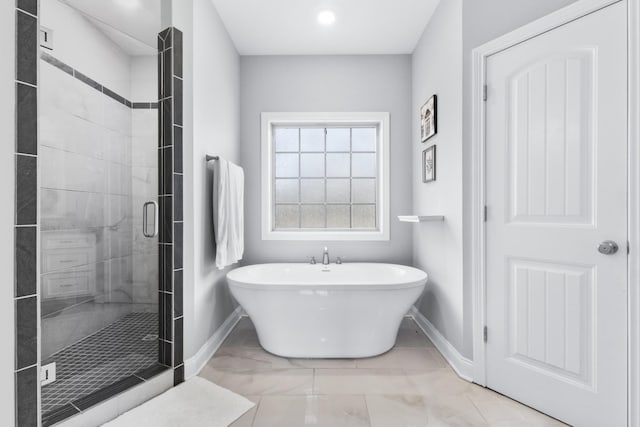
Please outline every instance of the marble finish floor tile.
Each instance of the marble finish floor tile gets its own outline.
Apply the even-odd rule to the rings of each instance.
[[[532,426],[564,426],[567,425],[538,411],[491,390],[475,385],[466,393],[470,399],[479,410],[487,421],[493,426],[505,426],[515,424],[525,427]]]
[[[222,347],[250,347],[261,348],[259,342],[257,334],[251,321],[247,317],[243,317],[225,340]]]
[[[380,394],[416,394],[417,390],[415,386],[410,380],[409,376],[403,371],[399,369],[316,369],[314,379],[313,390],[313,394],[330,395]]]
[[[256,347],[230,346],[223,346],[208,363],[208,366],[219,369],[236,370],[284,369],[300,367],[293,363],[288,359],[276,356]]]
[[[306,368],[310,369],[317,368],[356,368],[356,359],[307,359],[285,358],[271,354],[258,347],[247,347],[234,345],[232,346],[222,346],[219,350],[208,363],[208,366],[221,369],[239,370],[252,369],[285,369]]]
[[[375,396],[367,395],[366,400],[372,427],[406,427],[439,426],[487,426],[487,422],[478,410],[466,396],[427,397],[419,395],[379,395]]]
[[[431,341],[426,336],[413,319],[406,317],[402,321],[396,340],[395,348],[408,347],[428,347],[435,348]]]
[[[383,355],[364,359],[300,359],[284,358],[268,353],[261,348],[253,325],[248,318],[243,318],[199,374],[204,377],[255,402],[258,405],[237,420],[231,427],[363,426],[367,427],[484,426],[496,427],[563,426],[558,421],[492,391],[460,379],[412,319],[406,317],[402,322],[394,348]]]
[[[481,390],[485,390],[484,388],[459,378],[452,368],[448,366],[444,368],[435,370],[404,370],[404,373],[409,377],[411,382],[416,389],[418,394],[426,396],[435,396],[440,395],[453,396],[457,396],[469,393],[476,389]]]
[[[382,355],[370,358],[356,359],[356,368],[378,369],[376,368],[395,369],[435,370],[447,367],[447,363],[436,349],[424,347],[418,348],[394,348]]]
[[[258,408],[260,404],[261,398],[260,396],[244,396],[257,405],[255,406],[244,414],[238,419],[232,423],[229,427],[252,427],[255,417]]]
[[[364,396],[264,396],[255,416],[253,427],[313,426],[322,427],[370,427],[369,415]]]
[[[283,395],[308,395],[312,394],[313,382],[313,369],[272,369],[250,370],[219,370],[215,368],[207,366],[200,375],[221,386],[244,396],[249,396],[254,395],[259,396],[276,394]]]
[[[356,359],[290,359],[291,363],[298,367],[306,368],[321,369],[329,369],[352,368],[356,368]]]

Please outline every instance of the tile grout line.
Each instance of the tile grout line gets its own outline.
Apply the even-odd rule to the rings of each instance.
[[[17,84],[21,84],[33,88],[37,89],[38,88],[37,84],[34,84],[30,83],[17,79],[15,79],[15,81]]]
[[[38,366],[38,364],[37,363],[29,366],[18,369],[15,369],[14,367],[14,372],[17,373],[19,373],[33,368]]]
[[[38,16],[33,14],[32,13],[25,10],[16,5],[16,10],[37,20],[38,18]]]
[[[485,415],[477,405],[473,399],[467,394],[465,392],[465,397],[472,405],[476,410],[482,419],[488,424],[490,424]]]
[[[22,156],[26,157],[33,158],[37,159],[38,158],[38,154],[25,153],[16,151],[15,154],[17,156]]]
[[[258,401],[256,404],[255,410],[252,419],[251,417],[250,427],[253,427],[255,423],[258,413],[258,411],[262,402],[262,400],[263,396],[260,396]]]
[[[362,395],[364,402],[365,408],[367,413],[369,426],[372,426],[372,415],[369,407],[369,403],[367,399],[367,395],[362,394],[364,395]]]
[[[18,301],[26,299],[33,298],[38,296],[37,293],[36,294],[32,294],[24,296],[16,296],[12,299],[14,299],[14,301]]]

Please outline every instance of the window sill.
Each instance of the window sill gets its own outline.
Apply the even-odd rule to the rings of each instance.
[[[362,231],[334,232],[320,231],[316,232],[293,230],[291,231],[268,231],[263,233],[262,240],[287,241],[389,241],[389,233],[384,231]]]

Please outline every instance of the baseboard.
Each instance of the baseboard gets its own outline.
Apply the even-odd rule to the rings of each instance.
[[[224,322],[205,343],[198,351],[195,355],[186,360],[184,364],[185,368],[185,378],[190,378],[198,374],[209,360],[213,356],[241,318],[245,312],[243,310],[239,305],[228,317]]]
[[[418,325],[425,333],[445,359],[455,371],[459,377],[468,381],[473,381],[473,361],[461,355],[458,351],[435,327],[414,305],[409,312],[409,316],[413,317]]]

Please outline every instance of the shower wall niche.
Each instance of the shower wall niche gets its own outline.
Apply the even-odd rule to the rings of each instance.
[[[141,41],[74,6],[72,1],[47,0],[41,2],[41,23],[52,35],[52,49],[40,48],[40,98],[39,115],[40,137],[40,247],[41,355],[42,365],[56,363],[57,380],[42,387],[42,420],[53,419],[70,404],[158,362],[158,238],[143,235],[143,207],[146,202],[158,202],[158,70],[157,47]],[[147,211],[149,228],[153,229],[154,214],[152,205]],[[150,36],[155,42],[160,22]]]

